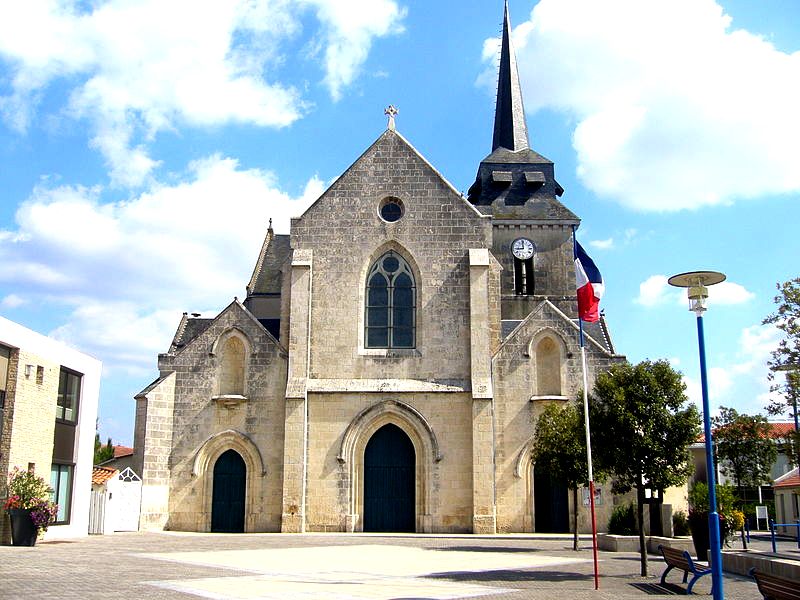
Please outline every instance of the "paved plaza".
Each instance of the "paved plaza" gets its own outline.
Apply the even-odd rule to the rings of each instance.
[[[419,599],[439,600],[463,598],[524,599],[640,598],[681,594],[684,586],[658,584],[664,565],[658,556],[650,556],[650,578],[639,578],[639,554],[600,552],[601,590],[593,590],[592,553],[584,538],[582,552],[572,552],[570,539],[563,536],[381,535],[359,534],[207,534],[166,532],[118,534],[90,537],[72,541],[45,541],[32,548],[0,546],[0,598],[75,599],[184,599],[248,600]],[[760,598],[754,583],[747,578],[725,574],[725,597],[731,599]],[[706,576],[695,585],[696,593],[709,597],[711,578]],[[677,585],[680,575],[672,573],[668,579]]]

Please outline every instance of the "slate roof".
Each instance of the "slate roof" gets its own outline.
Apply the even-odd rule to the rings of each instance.
[[[210,318],[189,317],[185,312],[176,332],[168,353],[173,353],[180,349],[193,339],[199,335],[208,328],[214,319]]]
[[[504,21],[503,25],[495,117],[492,149],[504,148],[514,151],[529,147],[529,142],[522,95],[515,55],[511,43],[511,28],[508,5],[506,1],[504,12]]]
[[[520,324],[530,319],[539,318],[534,315],[549,306],[551,310],[560,315],[563,319],[572,323],[575,328],[575,342],[577,343],[579,323],[577,319],[570,318],[566,315],[547,299],[543,299],[528,315],[524,320],[501,320],[501,349],[520,325]],[[601,315],[600,321],[593,323],[583,323],[584,329],[585,345],[588,347],[589,339],[595,343],[604,351],[611,355],[616,355],[608,330],[604,317]],[[500,351],[499,349],[494,353],[496,354]]]
[[[615,353],[608,329],[604,317],[601,316],[600,320],[596,322],[583,322],[583,326],[584,334],[589,336],[599,343],[609,352],[613,354]],[[576,326],[579,326],[578,319],[571,319]]]
[[[291,255],[290,236],[282,234],[274,235],[270,230],[267,235],[250,281],[247,287],[248,296],[258,294],[281,294],[282,273]]]

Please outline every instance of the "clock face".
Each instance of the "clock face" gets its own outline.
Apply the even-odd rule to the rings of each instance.
[[[529,259],[533,256],[535,249],[534,245],[528,238],[518,238],[512,242],[512,254],[517,258],[521,260],[525,260]]]

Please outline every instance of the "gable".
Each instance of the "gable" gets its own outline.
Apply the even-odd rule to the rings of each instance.
[[[176,337],[180,343],[171,347],[169,357],[179,360],[182,354],[211,353],[216,340],[226,331],[233,329],[238,329],[249,339],[251,344],[265,344],[269,346],[274,346],[275,351],[285,355],[285,349],[275,338],[238,300],[235,300],[212,319],[188,318],[184,315]]]
[[[406,140],[396,131],[386,130],[301,216],[292,220],[291,248],[304,247],[308,229],[372,225],[378,228],[385,226],[401,229],[411,220],[432,222],[445,220],[452,224],[486,229],[486,243],[489,239],[488,219],[477,210]],[[405,216],[396,223],[386,223],[379,217],[379,205],[382,200],[390,197],[399,199],[403,206]]]

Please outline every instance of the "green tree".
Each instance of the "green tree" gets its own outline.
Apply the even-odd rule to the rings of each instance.
[[[755,486],[765,483],[770,483],[770,470],[778,455],[775,442],[770,435],[770,426],[765,416],[741,414],[732,408],[720,407],[719,415],[713,419],[714,429],[714,441],[718,458],[720,471],[734,481],[740,502],[742,498],[742,487],[747,486]]]
[[[680,373],[674,370],[666,360],[653,361],[646,361],[633,365],[626,363],[615,365],[597,377],[590,402],[590,410],[593,446],[598,467],[614,475],[613,490],[620,494],[636,489],[642,577],[647,575],[647,552],[642,524],[645,489],[662,491],[667,488],[685,483],[693,467],[687,447],[696,440],[700,431],[700,416],[696,407],[688,402]]]
[[[101,445],[99,432],[96,432],[94,447],[94,464],[97,465],[113,458],[114,456],[114,450],[111,437],[109,437],[106,445]]]
[[[588,474],[584,422],[582,406],[569,403],[561,405],[553,403],[547,405],[536,423],[532,456],[536,468],[545,470],[553,477],[564,482],[573,491],[573,504],[575,508],[573,518],[573,550],[579,550],[578,519],[579,500],[578,495],[578,487],[588,484]]]
[[[789,413],[791,418],[796,420],[797,403],[800,395],[800,277],[777,284],[778,293],[775,297],[776,311],[764,319],[763,323],[773,325],[783,334],[778,346],[772,353],[768,364],[771,370],[772,391],[779,394],[780,398],[773,400],[767,409],[770,414],[777,415]],[[800,464],[800,448],[794,447],[798,453],[794,457],[795,461]],[[785,377],[776,377],[775,372],[785,372]]]

